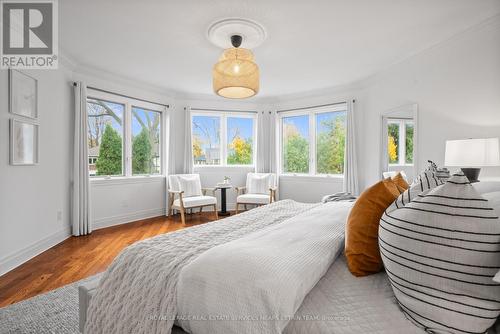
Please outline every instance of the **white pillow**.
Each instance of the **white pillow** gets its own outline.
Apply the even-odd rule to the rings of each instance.
[[[183,196],[185,197],[202,196],[201,184],[199,176],[200,175],[194,174],[191,175],[188,174],[184,175],[178,175],[179,190],[184,192]]]
[[[423,172],[416,178],[408,189],[399,195],[397,199],[388,207],[386,211],[389,212],[393,211],[409,203],[414,200],[417,196],[421,196],[431,189],[440,186],[444,182],[438,179],[435,172],[430,170],[427,170]]]
[[[403,311],[416,325],[434,333],[483,333],[493,325],[500,312],[498,308],[500,301],[500,285],[492,280],[500,265],[500,219],[490,205],[470,184],[466,177],[461,173],[452,176],[444,185],[431,190],[402,207],[383,215],[379,227],[379,244],[385,268],[396,298]]]
[[[252,173],[248,173],[247,178],[247,194],[269,194],[269,189],[271,185],[271,174]]]

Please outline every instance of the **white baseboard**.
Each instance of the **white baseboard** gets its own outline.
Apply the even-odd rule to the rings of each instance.
[[[133,222],[139,220],[160,216],[165,215],[165,208],[159,208],[157,209],[153,209],[138,211],[121,215],[112,216],[103,218],[95,219],[92,226],[93,230],[109,227],[122,224]]]
[[[71,230],[69,226],[44,238],[18,251],[7,256],[0,260],[0,276],[8,272],[26,262],[37,255],[45,251],[63,241],[71,236]]]

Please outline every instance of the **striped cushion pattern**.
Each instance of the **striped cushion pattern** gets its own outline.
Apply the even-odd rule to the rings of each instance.
[[[403,192],[389,207],[386,211],[391,212],[399,208],[404,206],[409,203],[418,195],[426,192],[440,185],[444,184],[444,182],[437,178],[436,173],[431,170],[426,170],[419,175],[413,182],[410,187]]]
[[[456,173],[444,185],[418,195],[409,203],[391,212],[385,212],[381,219],[379,229],[379,244],[384,265],[397,300],[407,318],[427,331],[433,333],[484,333],[494,323],[500,312],[500,284],[491,280],[500,267],[500,219],[485,199],[480,196],[462,173]]]

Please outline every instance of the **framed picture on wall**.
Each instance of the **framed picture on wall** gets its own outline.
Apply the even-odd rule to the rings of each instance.
[[[28,75],[16,70],[9,69],[9,107],[10,113],[32,119],[38,119],[38,91],[37,80]]]
[[[10,122],[10,161],[11,165],[37,165],[39,157],[38,149],[39,147],[39,128],[38,124],[26,121],[11,119]]]

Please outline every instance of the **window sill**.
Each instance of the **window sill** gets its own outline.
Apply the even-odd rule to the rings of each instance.
[[[256,166],[252,165],[196,165],[192,168],[195,170],[201,170],[226,169],[243,169],[254,170]]]
[[[281,174],[280,176],[279,174],[280,181],[282,180],[286,181],[305,182],[318,182],[322,183],[326,182],[337,183],[342,183],[345,176],[341,175],[313,175],[295,174],[297,175],[291,174]]]
[[[123,176],[111,177],[90,177],[90,184],[96,186],[115,185],[146,183],[162,182],[166,179],[164,175],[152,175],[150,176],[133,176],[127,177]]]

